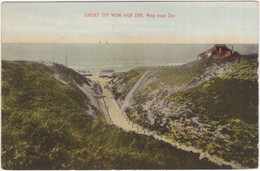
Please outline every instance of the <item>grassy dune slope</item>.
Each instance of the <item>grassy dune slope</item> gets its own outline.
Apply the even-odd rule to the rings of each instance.
[[[73,71],[61,65],[47,65],[30,62],[10,62],[2,61],[2,145],[1,149],[2,161],[2,168],[7,169],[161,169],[206,168],[220,168],[206,160],[199,160],[199,156],[195,154],[176,149],[167,144],[149,137],[136,134],[131,132],[127,133],[122,130],[107,124],[103,119],[100,111],[91,106],[91,97],[82,93],[75,84],[81,85],[85,84],[91,86],[93,85],[90,81]],[[91,87],[94,94],[99,95],[98,87]],[[91,117],[88,108],[93,108],[95,113]]]
[[[152,130],[156,130],[170,139],[184,144],[194,146],[203,150],[211,154],[216,155],[228,161],[236,161],[246,167],[255,168],[258,164],[258,89],[257,74],[258,64],[257,57],[242,57],[238,58],[201,60],[195,61],[181,66],[169,67],[161,67],[149,69],[150,73],[140,87],[133,98],[130,106],[126,109],[126,113],[132,121]],[[115,92],[117,92],[117,88],[113,86]],[[116,78],[114,82],[119,80],[121,78]]]
[[[140,69],[136,69],[123,74],[119,76],[118,75],[116,82],[115,80],[111,80],[110,84],[113,86],[112,91],[114,95],[115,99],[116,100],[120,103],[118,104],[122,104],[122,103],[125,99],[128,93],[134,85],[140,78],[144,72],[144,69],[138,68]]]

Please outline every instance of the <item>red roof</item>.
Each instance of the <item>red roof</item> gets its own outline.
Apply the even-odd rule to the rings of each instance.
[[[224,57],[239,56],[239,53],[234,51],[230,49],[225,45],[221,45],[223,44],[219,45],[216,45],[212,48],[203,53],[199,54],[198,56],[202,57],[203,58],[219,57],[221,58],[221,57],[223,58]]]

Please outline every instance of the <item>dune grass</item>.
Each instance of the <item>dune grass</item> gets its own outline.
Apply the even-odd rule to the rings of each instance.
[[[2,61],[2,145],[1,149],[2,161],[2,168],[10,170],[17,169],[191,169],[221,168],[205,159],[199,160],[199,155],[176,149],[170,145],[146,136],[139,135],[132,132],[127,133],[120,129],[106,123],[98,112],[94,118],[84,111],[90,104],[88,99],[78,88],[71,83],[77,79],[78,83],[90,81],[61,65],[55,66],[51,69],[42,64],[27,62],[10,62]],[[66,86],[55,80],[52,76],[54,72],[59,72],[64,80],[68,82],[70,86]]]

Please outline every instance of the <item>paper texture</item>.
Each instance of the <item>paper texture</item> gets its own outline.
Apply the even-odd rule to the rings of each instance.
[[[243,2],[199,2],[193,1],[185,2],[178,1],[174,2],[2,2],[2,53],[2,162],[2,169],[159,169],[238,169],[258,167],[258,81],[259,11],[258,2],[253,1]]]

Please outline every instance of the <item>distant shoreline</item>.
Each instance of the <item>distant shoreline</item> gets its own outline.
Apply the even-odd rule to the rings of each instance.
[[[197,60],[197,55],[213,47],[212,44],[110,44],[106,45],[94,44],[51,44],[47,43],[43,44],[31,43],[19,43],[15,44],[11,43],[2,43],[2,59],[10,61],[24,60],[27,61],[41,61],[62,64],[78,72],[81,71],[88,72],[87,74],[99,75],[102,70],[113,69],[115,73],[120,72],[126,72],[136,68],[145,67],[172,66],[184,64]],[[258,52],[258,45],[254,44],[242,44],[234,45],[234,50],[239,52],[242,55]]]

